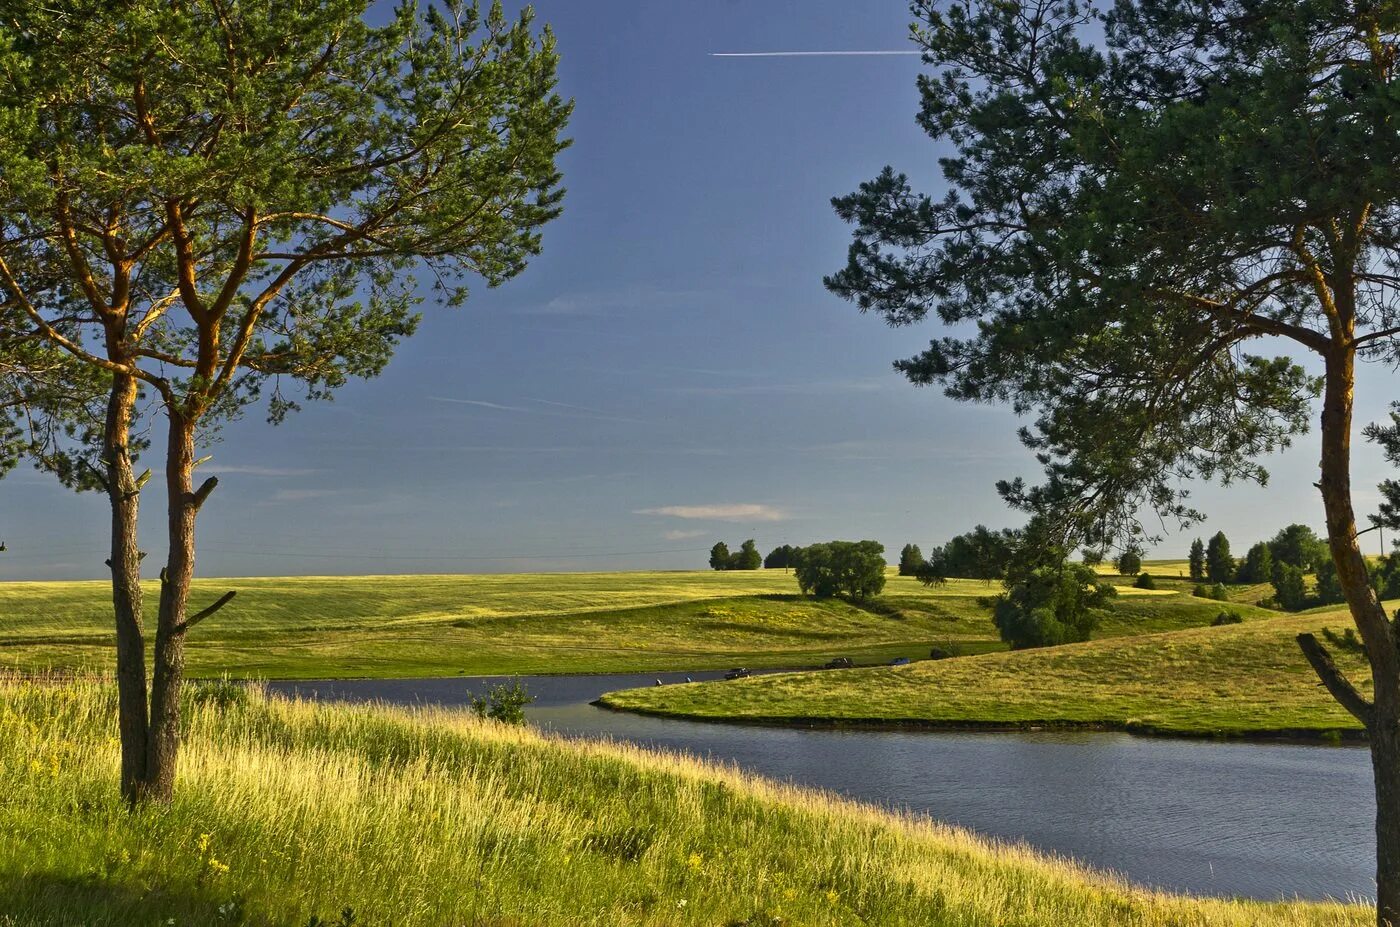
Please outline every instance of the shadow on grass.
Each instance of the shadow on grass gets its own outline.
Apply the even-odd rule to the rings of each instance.
[[[124,883],[97,875],[75,876],[40,872],[0,881],[0,911],[15,918],[15,923],[37,927],[81,925],[88,927],[122,927],[134,924],[216,925],[221,924],[260,924],[281,926],[282,922],[242,918],[240,905],[230,897],[218,899],[206,891],[190,887],[149,887]]]

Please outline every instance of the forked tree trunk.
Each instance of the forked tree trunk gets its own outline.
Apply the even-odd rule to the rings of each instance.
[[[180,704],[184,672],[184,640],[187,629],[187,608],[195,556],[195,518],[202,499],[212,485],[197,495],[192,485],[194,460],[194,424],[174,409],[168,409],[169,428],[166,463],[168,549],[167,562],[161,573],[161,586],[151,691],[150,719],[143,798],[164,803],[172,798],[181,732]]]
[[[119,703],[118,722],[121,750],[120,789],[127,802],[135,802],[142,794],[147,768],[147,682],[142,617],[142,597],[137,529],[139,509],[139,494],[128,446],[131,419],[137,396],[136,380],[117,374],[109,399],[104,430],[103,453],[106,488],[112,512],[110,561],[115,618],[117,683]]]
[[[1372,673],[1375,694],[1369,703],[1340,674],[1308,634],[1299,639],[1329,691],[1365,724],[1370,739],[1376,806],[1377,871],[1377,923],[1383,927],[1400,927],[1400,672],[1395,633],[1369,581],[1365,559],[1357,543],[1355,514],[1352,506],[1350,484],[1350,455],[1355,355],[1351,347],[1338,347],[1327,360],[1322,426],[1321,478],[1319,484],[1327,520],[1329,547],[1350,612],[1364,642]]]

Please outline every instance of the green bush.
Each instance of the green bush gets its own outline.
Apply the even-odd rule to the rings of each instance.
[[[860,542],[838,541],[810,545],[800,550],[795,567],[795,573],[801,592],[820,598],[844,595],[854,600],[862,600],[878,595],[885,586],[885,573],[884,546],[876,541],[866,540]]]
[[[472,696],[469,709],[479,717],[487,718],[508,724],[519,725],[525,723],[524,707],[536,699],[518,679],[508,684],[498,684],[489,688],[483,696]]]
[[[1212,622],[1212,626],[1222,626],[1243,623],[1243,618],[1239,613],[1229,610],[1222,610],[1215,618]]]
[[[1139,573],[1134,583],[1134,587],[1140,589],[1153,590],[1157,589],[1157,585],[1151,575],[1146,573]]]
[[[1006,593],[997,598],[993,613],[993,620],[1003,640],[1014,649],[1055,645],[1088,640],[1099,619],[1098,611],[1117,593],[1113,586],[1100,582],[1092,568],[1062,560],[1059,564],[1038,566],[1011,582]]]

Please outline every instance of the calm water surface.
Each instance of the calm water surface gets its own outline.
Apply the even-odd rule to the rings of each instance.
[[[1109,733],[953,733],[813,730],[719,725],[651,718],[603,710],[588,704],[605,691],[654,684],[659,674],[522,677],[537,700],[527,711],[533,723],[567,736],[608,737],[734,762],[751,771],[892,807],[913,809],[994,837],[1024,840],[1039,848],[1119,872],[1142,884],[1198,894],[1351,899],[1373,899],[1374,835],[1369,759],[1365,748],[1156,740]],[[271,690],[325,699],[461,705],[503,676],[438,679],[273,682]],[[662,673],[665,683],[682,681],[686,674]],[[715,678],[719,673],[694,673],[695,680]]]

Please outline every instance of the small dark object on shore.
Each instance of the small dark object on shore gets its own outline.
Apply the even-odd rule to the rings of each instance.
[[[737,668],[725,673],[724,678],[727,680],[732,680],[752,676],[749,670],[745,668]]]
[[[854,665],[852,660],[847,657],[837,657],[827,662],[823,667],[825,669],[833,669],[852,668]]]
[[[896,657],[890,661],[889,665],[894,666],[908,665],[912,661],[907,657]]]
[[[938,660],[950,658],[954,655],[951,651],[938,647],[934,647],[930,649],[929,658],[933,660]]]

